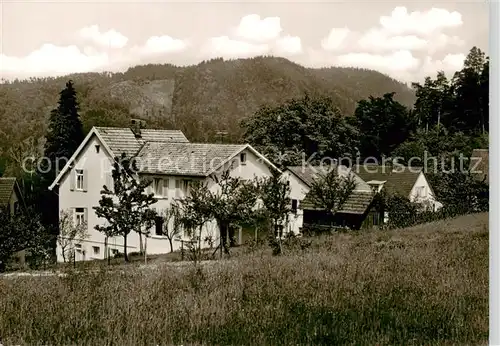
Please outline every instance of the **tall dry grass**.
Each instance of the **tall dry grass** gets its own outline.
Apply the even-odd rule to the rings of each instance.
[[[4,344],[97,345],[233,344],[312,344],[387,345],[476,344],[488,341],[488,214],[477,214],[400,231],[341,234],[316,239],[307,251],[288,251],[288,255],[280,257],[249,255],[203,267],[178,268],[166,265],[149,271],[133,265],[123,272],[71,273],[66,277],[6,278],[0,280],[0,337]]]

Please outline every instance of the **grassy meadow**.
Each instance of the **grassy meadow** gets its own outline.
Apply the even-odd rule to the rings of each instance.
[[[167,262],[155,261],[156,265],[145,269],[138,263],[84,272],[70,272],[64,277],[0,277],[0,345],[181,345],[222,344],[241,345],[278,344],[407,345],[488,344],[488,213],[464,216],[402,230],[344,233],[315,238],[308,249],[286,249],[284,256],[272,257],[268,248],[240,252],[233,259],[202,265],[175,266]]]

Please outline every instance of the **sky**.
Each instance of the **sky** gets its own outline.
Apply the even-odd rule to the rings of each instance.
[[[308,67],[345,66],[367,68],[377,70],[403,82],[421,81],[426,76],[435,76],[440,69],[450,76],[462,67],[465,56],[474,45],[488,53],[488,3],[479,0],[434,2],[428,1],[352,1],[347,2],[323,1],[310,2],[304,1],[245,1],[193,2],[181,1],[69,1],[38,1],[0,0],[0,78],[9,79],[42,76],[58,76],[76,72],[124,71],[130,66],[149,63],[172,63],[178,65],[188,65],[217,57],[229,59],[266,55],[280,56]]]

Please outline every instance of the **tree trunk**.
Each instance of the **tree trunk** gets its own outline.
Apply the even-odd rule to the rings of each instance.
[[[441,117],[441,111],[439,108],[438,112],[437,127],[437,128],[439,132]],[[439,137],[439,133],[438,131],[438,135]]]
[[[104,241],[105,253],[105,257],[107,260],[107,264],[110,265],[110,258],[108,246],[108,237],[106,236]]]
[[[127,253],[127,234],[125,234],[124,237],[124,260],[125,262],[129,262],[128,256]]]
[[[227,247],[228,227],[227,223],[218,221],[220,237],[221,253],[221,258],[223,257],[223,253],[229,255],[229,250]]]
[[[199,231],[198,248],[199,261],[201,262],[201,244],[202,228],[204,226],[200,226]]]
[[[168,240],[169,240],[170,248],[171,249],[170,252],[173,253],[173,242],[171,237],[169,237]]]
[[[145,264],[147,264],[147,236],[145,236],[144,243],[144,256]]]
[[[139,233],[140,248],[139,251],[141,255],[143,252],[143,245],[142,238],[142,234],[141,232],[137,232]]]

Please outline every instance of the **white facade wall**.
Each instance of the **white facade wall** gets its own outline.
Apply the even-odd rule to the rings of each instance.
[[[432,193],[429,183],[425,177],[424,173],[420,173],[414,185],[411,190],[409,197],[410,201],[413,202],[423,203],[432,207],[435,211],[439,210],[442,206],[441,202],[436,201],[435,197]]]
[[[292,173],[288,170],[283,173],[283,179],[286,179],[290,184],[290,200],[297,200],[297,213],[290,213],[288,217],[288,226],[285,231],[292,232],[295,234],[299,234],[303,225],[303,211],[300,207],[300,203],[305,197],[309,190],[309,187],[305,183]]]

